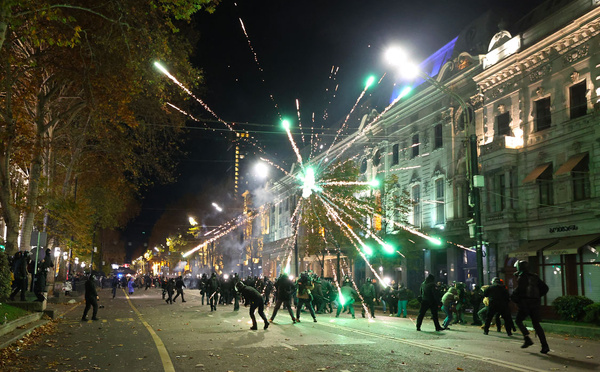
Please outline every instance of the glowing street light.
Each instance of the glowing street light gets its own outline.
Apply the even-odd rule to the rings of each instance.
[[[217,203],[213,202],[212,205],[218,212],[222,212],[223,210]]]
[[[254,171],[256,176],[260,179],[265,179],[268,177],[269,173],[269,167],[265,162],[261,161],[254,166]]]
[[[188,218],[190,225],[194,226],[198,225],[198,222],[196,221],[194,217],[190,216]]]

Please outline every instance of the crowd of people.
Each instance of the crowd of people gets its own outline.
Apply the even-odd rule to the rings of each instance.
[[[29,278],[31,276],[33,291],[36,296],[35,301],[42,302],[46,300],[45,294],[46,292],[47,274],[54,266],[50,248],[46,249],[43,253],[38,255],[38,261],[27,251],[19,251],[9,258],[9,265],[12,277],[10,300],[14,302],[18,294],[21,301],[26,301],[25,294],[30,283]]]
[[[348,312],[355,319],[354,303],[362,300],[362,316],[375,317],[375,305],[380,304],[385,315],[407,318],[407,304],[415,297],[414,293],[401,284],[392,281],[388,284],[380,283],[376,278],[368,279],[359,287],[348,277],[344,277],[339,289],[333,280],[320,277],[310,271],[302,273],[295,281],[284,272],[274,282],[267,277],[250,276],[242,280],[237,273],[231,276],[212,273],[210,277],[204,274],[197,280],[182,277],[170,278],[146,275],[114,275],[109,278],[90,275],[85,282],[85,292],[86,306],[81,320],[87,320],[87,312],[93,307],[92,319],[97,320],[98,299],[96,284],[103,288],[110,282],[114,299],[118,288],[126,288],[129,295],[133,295],[136,288],[161,287],[162,297],[169,305],[175,303],[179,297],[185,303],[184,288],[195,287],[200,291],[201,305],[209,305],[212,313],[219,306],[233,305],[233,311],[239,311],[240,302],[249,307],[253,330],[257,330],[257,322],[254,314],[257,309],[266,329],[274,320],[281,307],[287,310],[293,323],[300,322],[303,308],[311,315],[313,322],[317,322],[316,314],[333,313],[334,305],[337,309],[335,316]],[[533,345],[528,329],[522,324],[525,318],[530,317],[544,354],[550,350],[540,323],[540,299],[549,291],[547,286],[537,275],[530,273],[527,261],[518,261],[517,266],[517,286],[511,294],[501,278],[493,278],[490,284],[470,291],[460,282],[454,282],[450,286],[436,281],[433,275],[429,275],[421,285],[417,297],[419,311],[416,321],[416,330],[420,332],[426,313],[430,311],[436,332],[448,330],[452,324],[465,324],[465,309],[472,308],[473,325],[480,326],[486,336],[493,324],[499,333],[504,329],[509,337],[519,329],[524,338],[523,348]],[[54,266],[49,248],[36,264],[28,252],[17,252],[11,259],[10,265],[13,277],[10,300],[14,300],[18,294],[23,302],[31,274],[36,301],[45,301],[46,274]],[[267,319],[263,308],[274,303],[271,317]],[[511,313],[511,302],[517,305],[518,311],[514,322]],[[77,281],[84,279],[76,274],[72,279],[74,291]],[[439,309],[446,316],[440,325],[439,319]]]

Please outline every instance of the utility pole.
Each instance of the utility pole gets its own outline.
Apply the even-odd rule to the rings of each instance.
[[[473,209],[474,227],[474,235],[476,242],[476,255],[478,274],[478,284],[480,288],[483,286],[484,279],[483,275],[483,257],[482,244],[483,246],[482,235],[481,200],[479,187],[483,185],[479,185],[479,171],[477,147],[477,138],[475,134],[473,134],[469,137],[470,167],[470,177],[471,199],[474,210]]]

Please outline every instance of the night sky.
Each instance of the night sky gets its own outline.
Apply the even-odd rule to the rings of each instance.
[[[201,34],[192,62],[204,71],[205,85],[199,95],[225,121],[237,123],[250,131],[265,147],[274,160],[280,162],[292,154],[286,135],[280,128],[279,115],[270,94],[278,105],[280,114],[297,122],[296,99],[299,99],[303,126],[306,130],[311,124],[311,115],[315,114],[315,127],[331,127],[344,118],[361,92],[370,73],[379,76],[390,70],[383,58],[384,50],[391,45],[402,45],[418,62],[424,59],[458,35],[468,24],[490,9],[506,12],[508,18],[518,18],[544,1],[538,0],[517,1],[513,0],[470,0],[456,1],[438,0],[422,1],[380,0],[372,2],[353,0],[285,1],[277,0],[255,1],[243,0],[235,2],[224,0],[213,14],[198,13],[192,25]],[[218,190],[225,177],[228,143],[218,133],[191,130],[186,147],[189,154],[181,160],[179,182],[158,187],[147,193],[140,217],[131,222],[126,231],[126,238],[136,244],[148,238],[155,222],[167,207],[173,227],[184,227],[190,210],[195,210],[197,215],[212,213],[209,194],[226,202],[226,196]],[[262,71],[258,67],[240,23],[241,17]],[[334,78],[330,78],[332,66],[339,68]],[[209,118],[202,108],[197,107],[201,117]],[[328,115],[327,120],[322,120],[326,108]],[[335,98],[332,93],[337,84],[338,88]]]

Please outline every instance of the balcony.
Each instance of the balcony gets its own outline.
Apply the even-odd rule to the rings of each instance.
[[[516,154],[515,149],[522,148],[523,146],[523,140],[522,136],[518,137],[506,136],[502,135],[496,137],[490,142],[480,146],[480,155],[483,159],[484,157],[499,156],[505,154]]]

